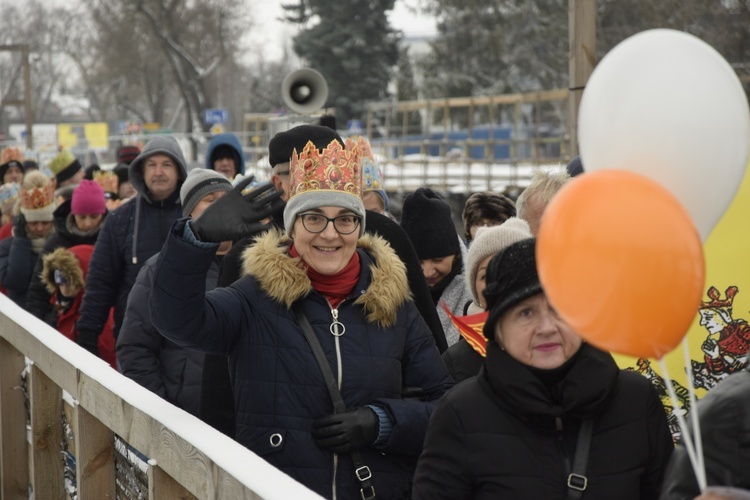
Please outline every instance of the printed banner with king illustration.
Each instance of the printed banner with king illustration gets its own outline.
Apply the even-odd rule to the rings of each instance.
[[[748,349],[750,345],[750,268],[745,262],[750,254],[750,235],[747,230],[747,222],[750,218],[750,178],[747,171],[732,203],[705,243],[706,279],[702,304],[686,336],[690,350],[691,360],[691,369],[698,399],[726,377],[746,366]],[[689,409],[688,386],[683,353],[681,345],[664,358],[679,401],[679,406],[676,410],[666,389],[658,361],[620,356],[614,356],[621,367],[637,371],[651,379],[659,392],[668,414],[669,423],[675,440],[679,437],[679,428],[675,411],[679,411],[686,415]],[[665,297],[651,297],[647,289],[643,289],[643,300],[665,300]],[[643,325],[643,334],[648,336],[648,325]]]

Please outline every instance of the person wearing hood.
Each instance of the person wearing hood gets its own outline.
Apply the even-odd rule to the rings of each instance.
[[[41,280],[52,298],[52,303],[56,311],[56,321],[53,326],[66,337],[75,343],[77,336],[76,324],[85,289],[85,283],[91,256],[95,246],[88,244],[82,244],[67,248],[59,247],[39,260],[43,263],[40,274]],[[103,331],[98,340],[100,356],[116,369],[114,338],[112,334],[113,317],[111,313]]]
[[[115,313],[114,335],[116,339],[123,320],[128,296],[138,273],[146,260],[160,250],[172,225],[182,214],[179,191],[187,175],[183,153],[176,139],[170,136],[159,136],[149,141],[141,152],[129,166],[129,179],[138,193],[110,214],[100,232],[91,261],[87,282],[87,292],[84,298],[77,326],[79,331],[78,344],[98,355],[97,342],[108,316],[110,308],[114,307]]]
[[[148,301],[156,269],[158,254],[151,257],[142,268],[129,295],[125,317],[117,339],[116,348],[118,362],[121,373],[175,405],[200,418],[202,376],[205,354],[200,352],[183,348],[161,336],[152,324],[148,308]],[[208,206],[233,189],[231,182],[219,172],[200,168],[196,168],[190,171],[180,191],[183,213],[184,217],[198,218]],[[220,244],[206,277],[206,290],[213,290],[216,286],[221,260],[231,247],[231,240]]]
[[[64,202],[58,206],[54,213],[54,223],[55,231],[43,247],[40,255],[43,257],[58,248],[68,248],[79,245],[94,245],[108,212],[105,206],[105,193],[96,182],[84,179],[73,191],[71,199]],[[51,296],[42,279],[42,260],[38,260],[29,287],[26,308],[28,312],[54,326],[57,322],[57,317],[54,306],[50,303]]]
[[[210,141],[206,153],[205,162],[206,169],[214,170],[224,175],[231,181],[238,175],[244,176],[245,170],[245,162],[241,144],[239,140],[234,134],[228,133],[224,133],[213,136]]]
[[[0,284],[7,290],[9,298],[22,307],[26,307],[27,293],[37,260],[45,244],[54,232],[53,215],[55,208],[54,192],[55,184],[49,177],[38,171],[25,176],[20,188],[20,214],[13,218],[12,238],[0,241]]]

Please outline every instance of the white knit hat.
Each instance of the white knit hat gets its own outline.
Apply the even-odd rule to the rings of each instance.
[[[528,224],[525,220],[513,217],[498,226],[480,227],[473,240],[467,254],[466,267],[467,283],[472,294],[474,302],[477,306],[480,302],[476,287],[476,280],[479,266],[484,259],[495,254],[516,242],[533,237]]]

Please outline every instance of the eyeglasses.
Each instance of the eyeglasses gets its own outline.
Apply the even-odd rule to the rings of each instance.
[[[315,213],[304,213],[297,216],[301,219],[304,227],[308,232],[317,234],[323,232],[327,227],[329,222],[333,222],[334,228],[339,234],[346,235],[353,233],[359,226],[360,218],[353,215],[343,215],[332,218],[329,218],[321,214]]]

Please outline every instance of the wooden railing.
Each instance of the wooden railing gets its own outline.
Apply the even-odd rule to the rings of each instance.
[[[66,499],[61,444],[63,440],[61,418],[67,401],[73,402],[66,414],[73,432],[78,496],[80,500],[116,498],[115,460],[115,435],[148,458],[148,499],[190,498],[207,499],[311,499],[319,497],[241,445],[118,373],[103,361],[77,346],[55,330],[24,311],[4,296],[0,294],[0,500],[28,499],[32,491],[36,499]],[[31,429],[27,431],[27,413],[21,375],[25,368]]]

